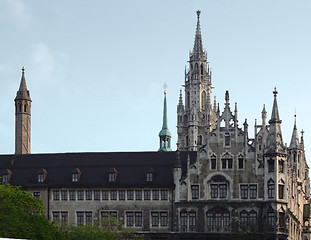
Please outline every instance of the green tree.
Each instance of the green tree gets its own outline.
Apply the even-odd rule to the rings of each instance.
[[[108,215],[102,219],[98,224],[90,225],[74,226],[68,229],[67,234],[68,239],[73,240],[124,240],[133,239],[138,240],[143,239],[143,236],[136,234],[135,230],[130,228],[124,228],[122,222],[118,220],[114,217]]]
[[[28,192],[20,190],[20,187],[13,186],[8,184],[3,184],[5,185],[0,185],[0,237],[24,238],[31,239],[62,239],[62,233],[56,224],[51,222],[46,219],[43,213],[43,204],[41,200],[33,197]]]

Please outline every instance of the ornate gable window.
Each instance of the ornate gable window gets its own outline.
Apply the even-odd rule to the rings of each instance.
[[[232,169],[233,167],[233,159],[231,155],[227,152],[222,156],[221,161],[222,165],[222,169]]]
[[[222,198],[227,198],[228,194],[228,182],[224,177],[220,175],[217,175],[212,177],[209,183],[210,189],[210,197],[213,199],[217,199],[219,198],[224,199]]]

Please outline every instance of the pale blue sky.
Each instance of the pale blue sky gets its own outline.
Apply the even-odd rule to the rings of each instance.
[[[14,99],[19,86],[22,66],[26,68],[26,81],[32,97],[32,153],[95,151],[157,151],[159,146],[158,134],[162,126],[163,84],[168,83],[168,118],[174,150],[177,138],[176,131],[176,107],[180,90],[184,81],[184,68],[187,63],[189,51],[193,46],[196,22],[196,10],[201,10],[201,25],[203,41],[213,73],[213,92],[222,109],[224,102],[224,92],[229,89],[231,106],[237,101],[239,123],[241,128],[245,118],[248,118],[250,137],[253,137],[255,117],[260,124],[262,107],[265,103],[270,118],[273,99],[272,89],[277,86],[279,110],[282,121],[283,140],[289,144],[296,110],[298,130],[304,129],[307,155],[311,153],[310,97],[311,43],[311,1],[262,0],[258,1],[240,0],[164,1],[80,1],[0,0],[0,27],[1,31],[0,60],[0,154],[14,153]]]

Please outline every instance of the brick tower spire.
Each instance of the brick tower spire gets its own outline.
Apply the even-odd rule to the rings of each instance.
[[[31,123],[31,102],[30,94],[27,88],[25,78],[25,70],[23,66],[22,71],[22,76],[19,91],[18,89],[15,101],[15,154],[30,154],[30,143]]]

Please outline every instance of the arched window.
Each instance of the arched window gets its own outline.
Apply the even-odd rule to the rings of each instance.
[[[227,198],[228,194],[228,182],[225,177],[224,177],[220,175],[215,175],[217,176],[213,176],[210,181],[210,195],[211,199],[219,199],[217,198],[223,199]]]
[[[206,102],[207,101],[206,92],[204,91],[202,91],[201,98],[201,108],[205,108]]]
[[[195,69],[197,73],[198,71],[198,63],[195,63]]]
[[[216,156],[213,154],[211,157],[211,169],[216,169]]]
[[[239,154],[238,157],[238,169],[243,169],[244,167],[244,158],[242,154]]]
[[[187,134],[186,139],[186,146],[189,146],[189,138]]]
[[[27,112],[27,105],[25,103],[24,108],[24,112]]]
[[[233,157],[227,152],[222,156],[221,161],[222,170],[223,169],[232,169],[233,167]]]
[[[229,211],[223,209],[217,208],[215,208],[210,210],[206,213],[207,223],[207,231],[210,232],[229,232],[230,230],[230,215]]]
[[[198,145],[202,145],[203,143],[203,139],[202,135],[199,135],[198,138]]]
[[[201,75],[205,74],[204,73],[204,70],[203,63],[201,65]]]
[[[189,109],[190,105],[190,92],[187,92],[187,106]]]
[[[270,179],[267,184],[268,190],[268,198],[274,198],[275,192],[275,188],[274,181],[271,179]]]

